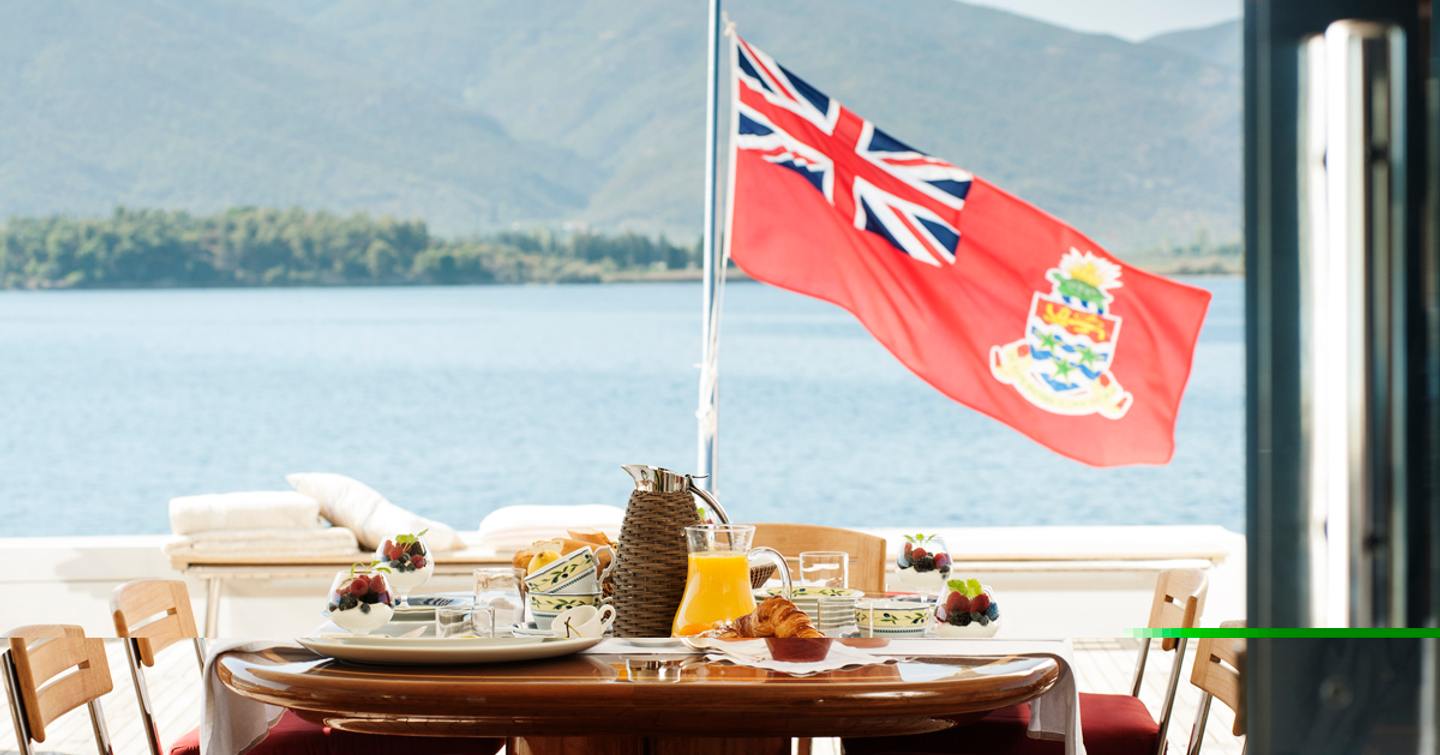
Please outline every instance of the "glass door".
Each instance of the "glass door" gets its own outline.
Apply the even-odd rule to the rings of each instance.
[[[1437,426],[1437,267],[1435,254],[1437,86],[1430,1],[1380,0],[1280,3],[1249,1],[1246,5],[1247,446],[1250,622],[1257,627],[1432,627],[1437,625]],[[1415,640],[1253,640],[1247,667],[1251,752],[1435,752],[1435,641]]]

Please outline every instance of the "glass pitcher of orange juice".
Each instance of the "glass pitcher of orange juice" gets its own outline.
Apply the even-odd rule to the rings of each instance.
[[[691,636],[714,628],[717,622],[728,622],[750,613],[756,608],[752,587],[750,561],[758,557],[773,559],[777,564],[786,595],[790,595],[791,577],[785,560],[779,552],[771,548],[750,548],[756,528],[751,525],[707,524],[685,527],[688,549],[688,564],[686,586],[672,626],[672,634],[676,636]]]

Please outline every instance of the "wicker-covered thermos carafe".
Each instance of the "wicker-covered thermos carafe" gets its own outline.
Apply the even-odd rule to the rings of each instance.
[[[684,528],[701,522],[696,503],[696,496],[713,512],[716,523],[728,523],[728,516],[713,497],[695,484],[691,476],[645,465],[622,465],[635,481],[635,490],[630,495],[611,572],[614,585],[613,604],[616,610],[615,633],[621,637],[662,637],[670,635],[672,623],[684,591],[688,564],[688,553]]]

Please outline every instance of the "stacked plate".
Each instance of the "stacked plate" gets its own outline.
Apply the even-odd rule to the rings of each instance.
[[[858,589],[823,587],[799,586],[792,589],[790,598],[795,605],[810,616],[820,631],[830,636],[839,636],[842,632],[836,631],[855,624],[857,602],[864,596],[864,592]],[[781,593],[783,588],[774,588],[756,593],[757,601]]]

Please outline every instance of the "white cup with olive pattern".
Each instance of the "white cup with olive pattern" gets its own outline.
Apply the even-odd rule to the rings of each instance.
[[[601,594],[597,591],[588,593],[570,594],[540,593],[532,591],[527,594],[527,604],[532,618],[538,630],[549,630],[556,616],[565,610],[582,606],[589,606],[598,609],[601,605]]]
[[[524,580],[528,592],[555,594],[586,594],[599,590],[598,562],[598,552],[587,548],[578,548],[531,574],[525,575]],[[607,546],[600,546],[605,552],[612,550]]]
[[[892,638],[925,637],[930,628],[934,610],[933,604],[891,600],[877,599],[860,601],[855,608],[856,622],[862,636]]]

